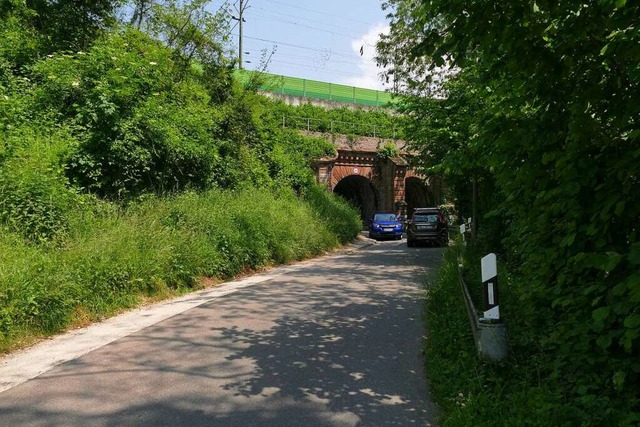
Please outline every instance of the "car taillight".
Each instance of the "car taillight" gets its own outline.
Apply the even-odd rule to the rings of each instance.
[[[446,220],[443,214],[439,213],[438,216],[439,221],[441,224],[446,225]]]

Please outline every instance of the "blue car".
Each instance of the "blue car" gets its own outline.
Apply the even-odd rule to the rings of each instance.
[[[399,241],[402,237],[403,229],[402,223],[394,213],[375,213],[370,221],[369,232],[369,237],[378,240],[384,238],[393,238]]]

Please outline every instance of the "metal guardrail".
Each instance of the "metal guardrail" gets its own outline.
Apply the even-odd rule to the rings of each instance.
[[[462,274],[461,265],[458,263],[457,269],[459,281],[466,309],[470,323],[474,339],[477,343],[478,336],[479,322],[477,315],[477,311],[473,302],[469,291]]]
[[[300,129],[304,128],[308,131],[330,132],[333,133],[338,130],[342,133],[351,133],[366,136],[378,137],[395,139],[397,135],[396,129],[389,131],[387,127],[368,123],[359,123],[342,121],[330,119],[320,119],[308,117],[304,117],[283,115],[282,122],[283,127],[295,128]]]
[[[478,312],[475,307],[468,288],[463,278],[460,261],[457,264],[458,277],[466,309],[469,319],[478,355],[480,358],[492,362],[501,362],[507,359],[509,355],[508,342],[505,323],[501,321],[496,322],[491,320],[478,317]]]

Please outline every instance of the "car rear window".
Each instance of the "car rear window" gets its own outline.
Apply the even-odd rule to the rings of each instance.
[[[438,218],[437,214],[415,214],[413,218],[414,221],[419,222],[438,222]]]
[[[393,214],[376,214],[374,217],[374,221],[396,221],[396,216]]]

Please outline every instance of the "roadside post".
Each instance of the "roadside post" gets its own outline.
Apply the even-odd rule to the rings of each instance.
[[[506,327],[503,321],[500,317],[497,266],[497,259],[495,253],[490,253],[481,259],[481,268],[484,303],[483,317],[480,318],[478,324],[478,350],[481,356],[492,361],[501,361],[506,359],[509,353],[506,332]]]
[[[499,296],[497,278],[497,259],[495,253],[490,253],[481,259],[481,268],[484,303],[484,319],[500,320],[499,305]]]
[[[462,237],[462,241],[464,246],[468,245],[467,244],[465,234],[466,230],[466,226],[464,223],[460,225],[460,233]]]

